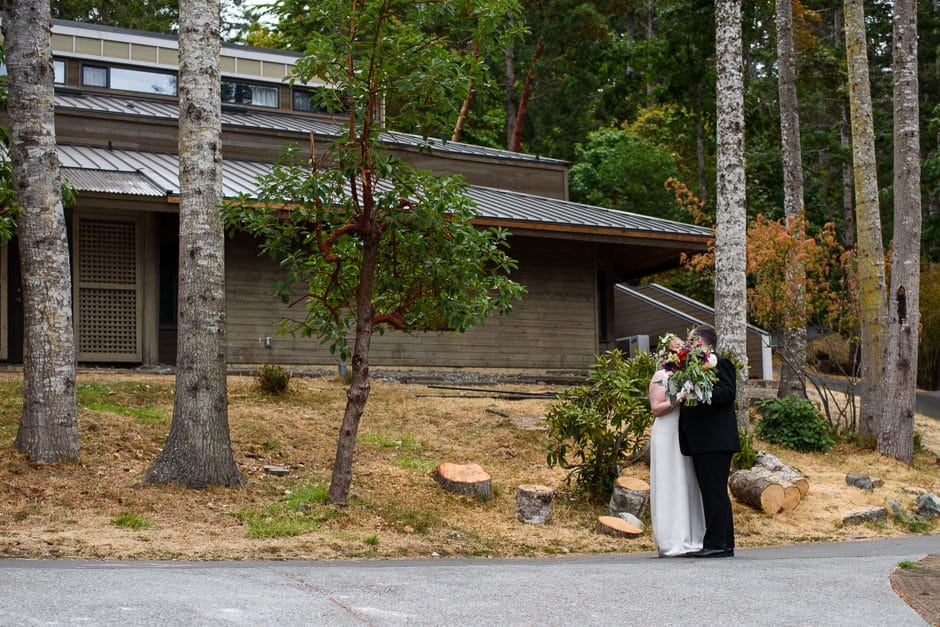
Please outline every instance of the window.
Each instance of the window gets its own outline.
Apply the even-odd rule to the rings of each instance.
[[[223,80],[221,86],[221,98],[223,103],[248,105],[272,108],[279,108],[278,87],[267,86]]]
[[[108,87],[108,73],[107,68],[103,67],[85,65],[82,68],[82,84],[87,86],[98,87]]]
[[[177,78],[175,74],[120,68],[111,68],[89,65],[82,65],[82,84],[86,86],[98,87],[126,91],[173,96],[177,95]]]
[[[324,113],[328,112],[324,102],[322,102],[322,96],[313,90],[307,89],[298,89],[296,88],[292,90],[292,107],[294,111]]]
[[[61,60],[53,60],[54,72],[54,84],[59,85],[65,84],[65,62]],[[7,76],[8,72],[6,65],[4,63],[0,63],[0,76]]]

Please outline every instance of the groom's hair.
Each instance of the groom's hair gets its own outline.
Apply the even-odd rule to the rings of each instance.
[[[717,342],[717,334],[715,329],[713,326],[706,324],[702,324],[695,328],[692,333],[693,337],[697,337],[701,339],[705,345],[712,348],[716,348]]]

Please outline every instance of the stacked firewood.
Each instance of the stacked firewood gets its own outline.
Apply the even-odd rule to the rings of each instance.
[[[735,471],[729,479],[729,486],[734,497],[743,502],[770,515],[789,511],[795,508],[807,493],[809,488],[809,483],[798,471],[783,462],[774,454],[764,451],[757,451],[755,465],[750,469]]]

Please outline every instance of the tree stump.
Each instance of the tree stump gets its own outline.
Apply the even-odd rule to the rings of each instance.
[[[789,481],[800,491],[801,499],[808,493],[809,487],[809,483],[797,470],[781,461],[776,455],[766,451],[757,451],[755,461],[756,465],[766,468],[782,478]]]
[[[783,480],[761,467],[756,467],[749,470],[739,470],[732,474],[729,480],[729,486],[733,495],[739,500],[770,515],[774,515],[783,509],[785,504],[792,509],[799,501],[799,490],[791,484],[784,485]],[[787,487],[791,488],[790,495],[786,491]]]
[[[517,487],[515,517],[522,522],[534,524],[544,524],[551,516],[554,493],[552,489],[546,486],[537,484],[522,484]]]
[[[623,512],[629,513],[641,519],[649,503],[650,487],[646,481],[635,477],[623,476],[616,479],[609,503],[609,515],[616,516]]]
[[[462,495],[479,497],[485,500],[490,500],[492,496],[491,475],[478,464],[470,464],[462,465],[450,463],[442,463],[437,468],[437,481],[445,491]]]
[[[597,520],[595,528],[596,532],[618,537],[637,537],[643,535],[643,530],[633,525],[618,517],[612,516],[600,516]]]

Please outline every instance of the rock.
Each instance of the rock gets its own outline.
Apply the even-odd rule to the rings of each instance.
[[[889,500],[888,505],[891,510],[893,516],[897,519],[899,518],[906,523],[913,521],[913,518],[909,512],[903,510],[898,502],[893,500]]]
[[[887,509],[882,507],[864,510],[843,516],[842,521],[842,526],[847,526],[868,523],[887,523]]]
[[[917,509],[915,513],[918,517],[923,519],[940,517],[940,499],[935,495],[931,493],[926,493],[917,497]]]
[[[283,466],[278,466],[264,465],[263,468],[264,472],[270,475],[275,476],[285,476],[290,474],[289,469]]]
[[[846,484],[869,492],[873,492],[874,486],[871,477],[864,474],[852,472],[848,472],[846,475]]]
[[[644,529],[644,525],[642,521],[638,518],[632,514],[628,512],[622,512],[617,516],[622,519],[629,524],[642,530]]]

